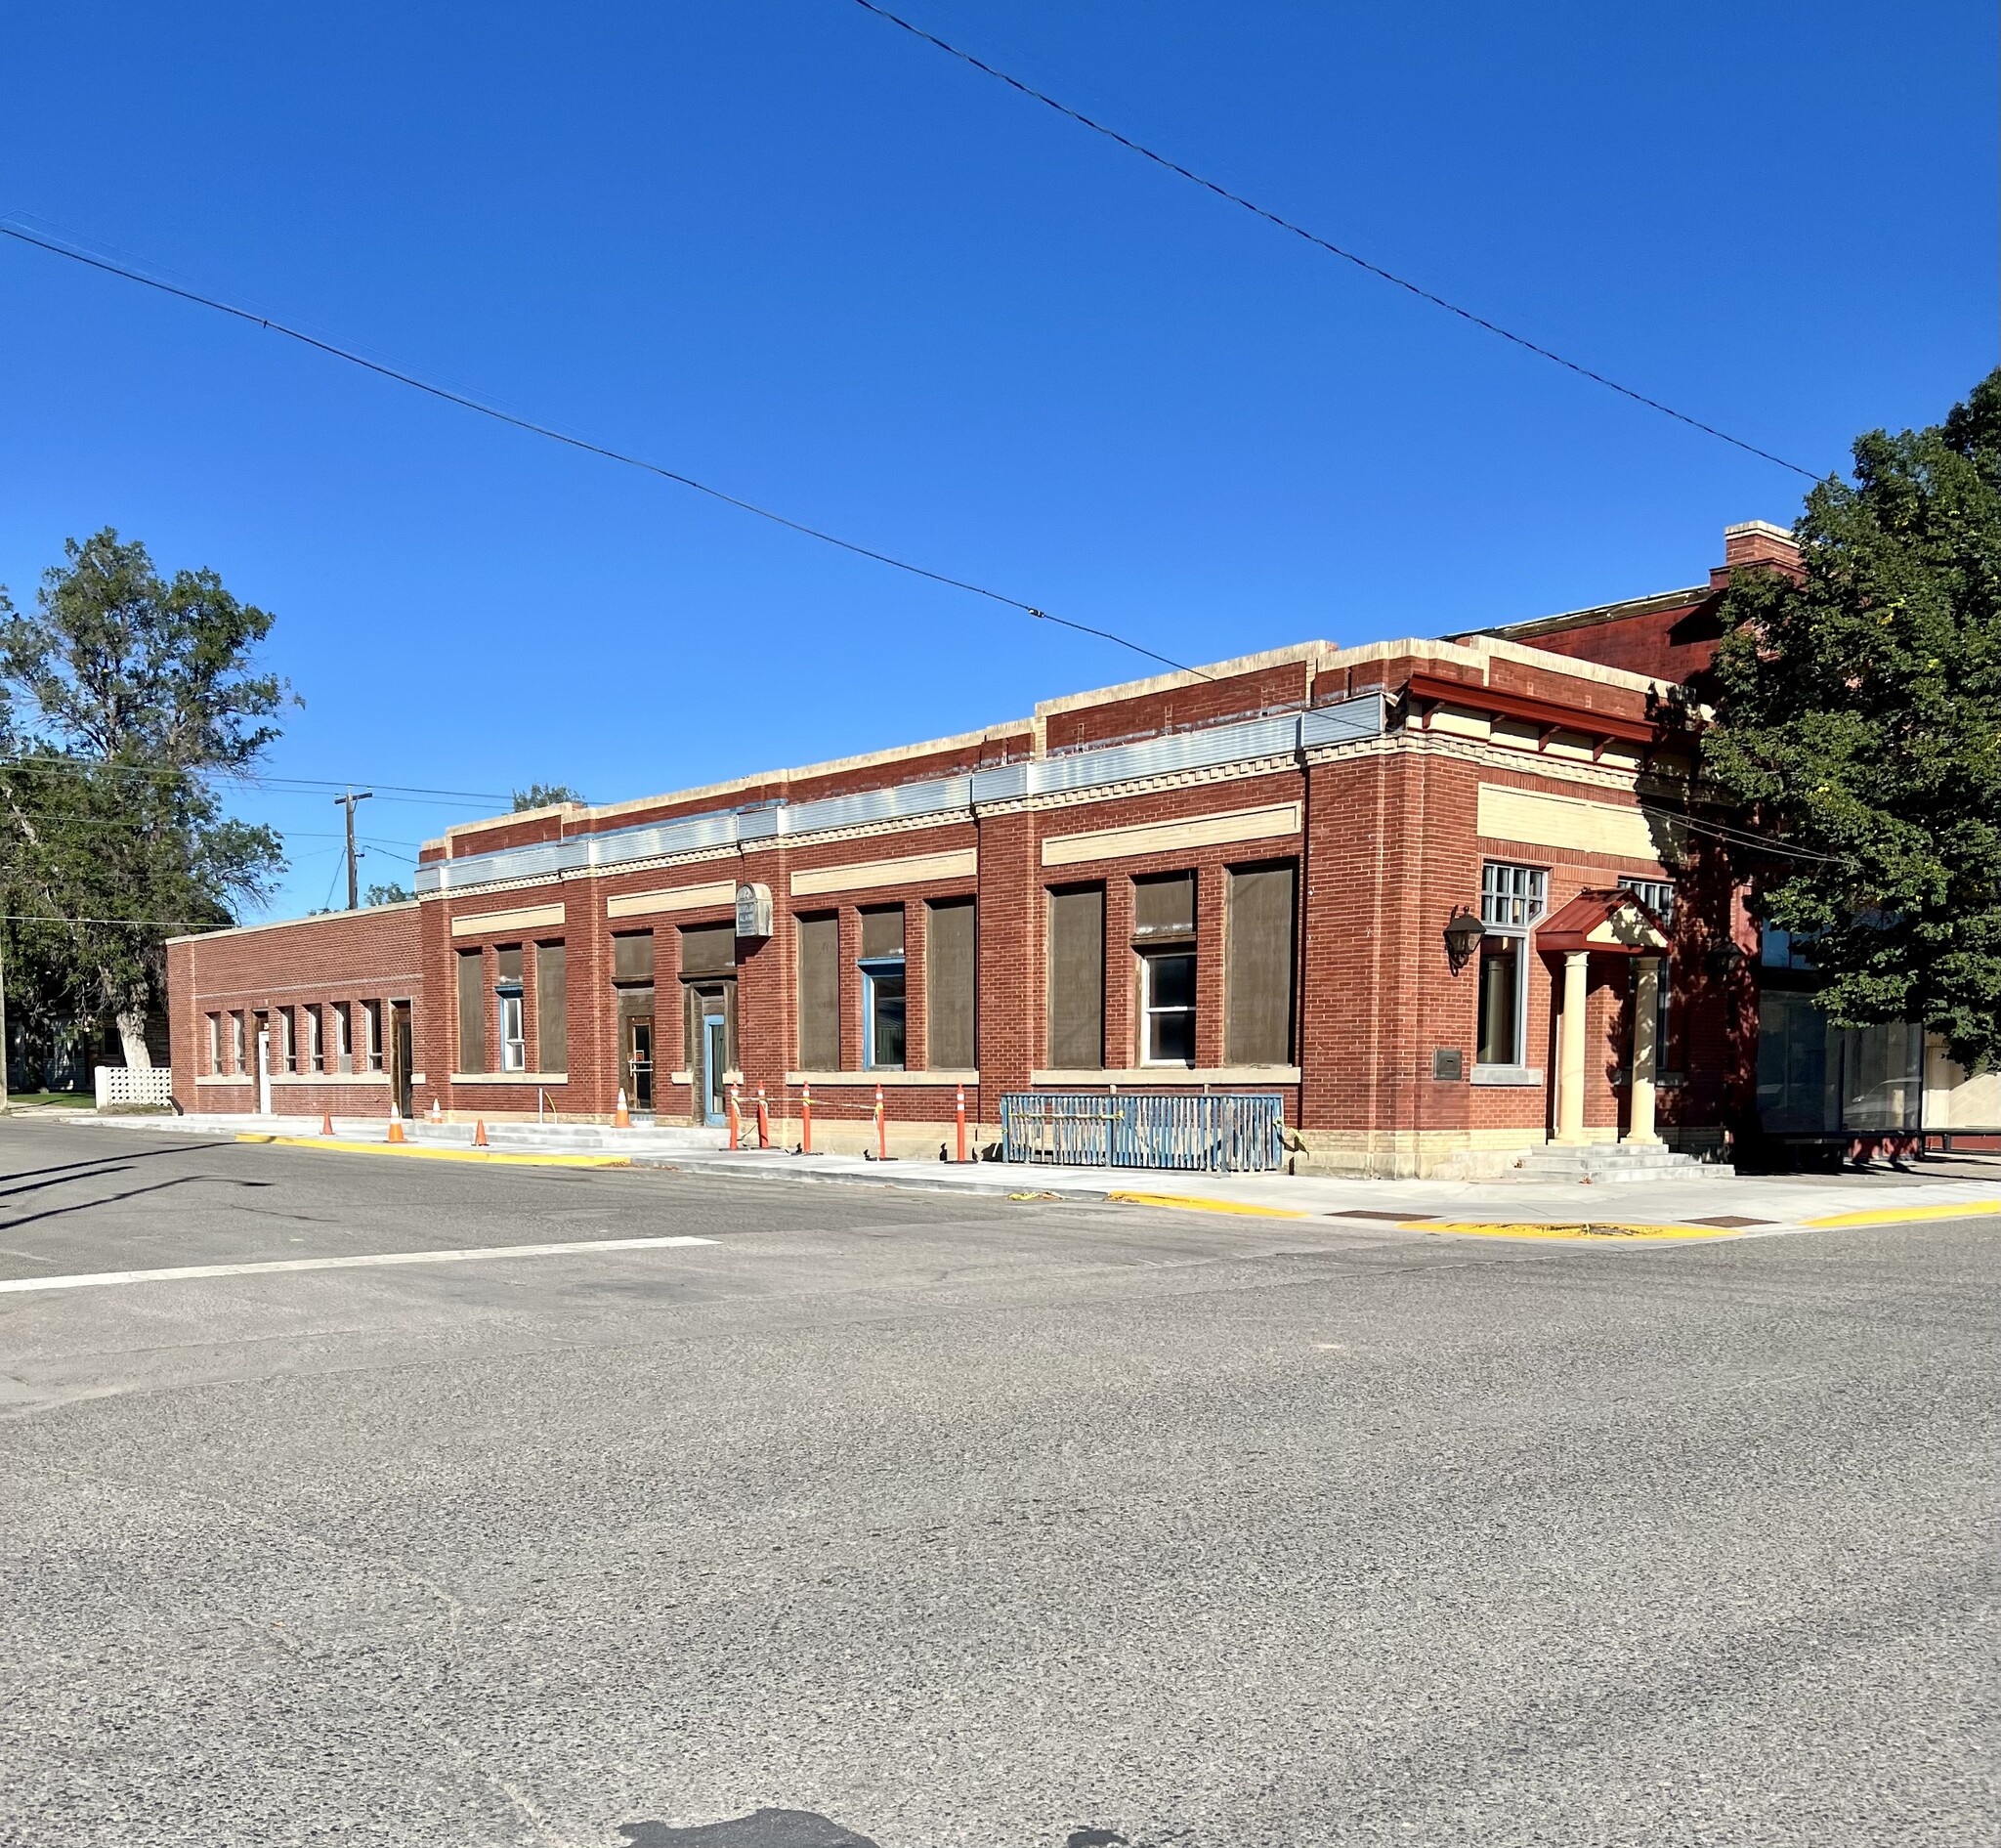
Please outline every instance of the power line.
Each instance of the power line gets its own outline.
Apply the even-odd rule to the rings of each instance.
[[[1728,845],[1748,846],[1775,856],[1828,864],[1848,864],[1852,856],[1824,854],[1801,848],[1787,847],[1766,837],[1719,823],[1706,822],[1682,811],[1664,808],[1642,802],[1638,805],[1642,812],[1673,822],[1693,832],[1710,836]]]
[[[1119,132],[870,0],[854,0],[864,10],[1143,158],[1375,277],[1509,342],[1624,397],[1814,483],[1822,479],[1817,474],[1567,358],[1357,254]]]
[[[78,774],[103,774],[175,779],[185,775],[197,775],[243,783],[272,791],[342,791],[371,780],[360,778],[342,780],[291,777],[212,766],[155,766],[125,764],[43,752],[0,758],[0,766],[72,771]],[[457,798],[480,802],[506,802],[512,797],[494,792],[473,792],[370,784],[378,790],[415,797]]]
[[[117,924],[148,927],[170,927],[190,929],[221,929],[236,927],[232,924],[211,920],[197,921],[95,917],[68,917],[57,915],[18,914],[0,914],[0,922],[44,923],[66,924]]]
[[[908,574],[1003,605],[1042,622],[1105,640],[1171,668],[1208,680],[1214,677],[1108,630],[1059,617],[1004,593],[943,574],[839,537],[644,458],[579,438],[437,384],[264,315],[0,222],[0,234],[37,248],[279,334],[319,352],[432,397],[580,451],[663,479],[813,539]]]

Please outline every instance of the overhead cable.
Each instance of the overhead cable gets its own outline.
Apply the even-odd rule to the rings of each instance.
[[[1516,346],[1642,406],[1809,481],[1820,481],[1820,475],[1567,358],[1339,244],[1114,129],[870,0],[854,0],[864,10],[1139,156],[1375,277]]]
[[[1173,669],[1210,680],[1213,676],[1109,630],[1057,616],[1005,593],[933,570],[839,537],[650,460],[580,438],[427,380],[274,319],[0,221],[0,234],[19,241],[277,333],[319,352],[432,397],[526,432],[678,485],[800,535],[917,578],[1003,605],[1036,620],[1106,641]]]

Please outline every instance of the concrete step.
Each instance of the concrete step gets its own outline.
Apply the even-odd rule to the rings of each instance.
[[[1591,1180],[1597,1182],[1653,1182],[1721,1180],[1734,1178],[1734,1169],[1727,1164],[1703,1162],[1684,1152],[1667,1148],[1615,1144],[1598,1144],[1573,1148],[1544,1147],[1527,1152],[1510,1172],[1512,1178],[1527,1180]]]

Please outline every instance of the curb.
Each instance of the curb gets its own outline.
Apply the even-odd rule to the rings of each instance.
[[[1100,1197],[1118,1203],[1152,1207],[1290,1220],[1312,1220],[1323,1216],[1306,1209],[1276,1207],[1198,1196],[1113,1189]]]
[[[1568,1222],[1466,1222],[1413,1221],[1397,1226],[1399,1230],[1528,1240],[1627,1244],[1672,1241],[1714,1241],[1743,1238],[1744,1229],[1682,1225],[1597,1220]]]
[[[403,1158],[467,1162],[508,1166],[574,1167],[601,1169],[633,1167],[633,1158],[624,1155],[545,1153],[353,1141],[260,1133],[238,1133],[234,1141],[330,1152],[365,1154]]]
[[[803,1170],[784,1165],[782,1160],[740,1165],[730,1162],[663,1155],[631,1158],[632,1167],[690,1174],[709,1178],[739,1178],[769,1182],[820,1182],[918,1190],[972,1199],[999,1200],[1044,1199],[1100,1203],[1112,1196],[1102,1189],[1066,1188],[1056,1189],[1002,1183],[973,1185],[955,1181],[924,1178],[924,1163],[911,1163],[909,1173],[893,1173],[902,1163],[881,1164],[889,1173]]]
[[[1963,1218],[1976,1218],[2001,1215],[2001,1199],[1982,1199],[1955,1203],[1895,1209],[1881,1209],[1819,1217],[1800,1222],[1803,1225],[1818,1228],[1830,1228],[1895,1225]]]

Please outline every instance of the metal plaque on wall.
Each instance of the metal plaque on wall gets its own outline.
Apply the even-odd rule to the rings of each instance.
[[[736,888],[735,917],[735,934],[740,938],[768,938],[772,933],[773,904],[770,885],[760,882],[740,882]]]
[[[1435,1048],[1432,1056],[1432,1075],[1435,1081],[1459,1082],[1463,1076],[1463,1052],[1456,1048]]]

